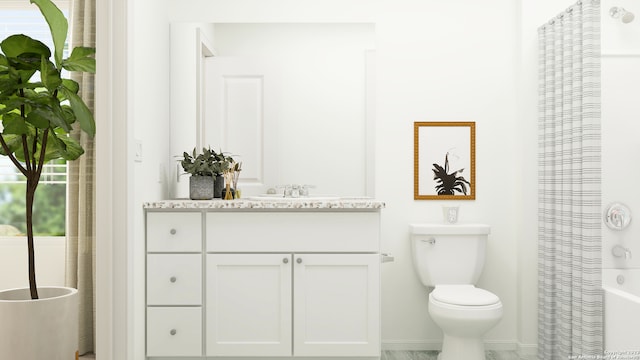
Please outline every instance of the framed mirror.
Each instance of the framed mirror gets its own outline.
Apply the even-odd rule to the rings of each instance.
[[[414,200],[474,200],[476,194],[475,173],[475,122],[414,122]]]

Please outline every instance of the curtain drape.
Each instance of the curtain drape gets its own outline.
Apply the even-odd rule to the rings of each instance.
[[[77,138],[85,150],[85,154],[77,160],[68,163],[67,230],[66,273],[66,285],[78,289],[79,295],[79,353],[83,354],[94,351],[95,295],[94,285],[95,273],[95,248],[94,244],[95,238],[95,172],[94,141],[84,133],[74,129],[71,135]],[[95,0],[71,0],[71,48],[78,46],[95,47]],[[94,75],[85,73],[72,73],[72,79],[80,84],[82,98],[93,112],[94,106]]]
[[[600,2],[593,0],[584,0],[577,3],[539,29],[539,142],[538,277],[539,281],[538,340],[538,358],[542,360],[564,360],[574,358],[595,358],[603,353],[603,302],[601,272],[601,189],[600,64]]]

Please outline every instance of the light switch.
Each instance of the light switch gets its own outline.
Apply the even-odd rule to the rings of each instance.
[[[142,141],[136,139],[135,142],[135,151],[134,160],[137,162],[142,162],[143,156],[143,148]]]

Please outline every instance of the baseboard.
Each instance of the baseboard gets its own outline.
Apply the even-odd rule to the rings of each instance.
[[[537,344],[528,344],[518,343],[517,346],[517,350],[519,355],[524,356],[534,357],[537,356],[537,352],[538,348]]]
[[[420,351],[437,350],[441,350],[442,346],[442,340],[433,340],[429,341],[423,340],[382,340],[382,345],[381,343],[382,350],[395,351]]]
[[[442,340],[382,340],[382,350],[395,351],[418,351],[441,350],[442,346]],[[514,341],[485,341],[485,350],[506,351],[515,351],[520,349],[520,344]]]

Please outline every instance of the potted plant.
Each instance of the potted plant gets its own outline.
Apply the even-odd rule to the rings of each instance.
[[[53,51],[43,43],[22,34],[11,35],[0,42],[0,119],[3,128],[0,134],[0,154],[8,157],[19,171],[26,177],[26,216],[29,289],[0,290],[0,359],[38,359],[73,358],[78,347],[77,324],[77,290],[68,288],[38,288],[36,283],[33,224],[33,203],[44,164],[53,159],[75,160],[84,153],[84,149],[69,134],[74,123],[78,123],[81,130],[91,136],[95,136],[95,123],[92,112],[78,95],[79,84],[62,76],[62,69],[70,71],[95,72],[94,48],[78,47],[73,49],[69,57],[63,60],[63,50],[68,30],[67,19],[51,0],[29,0],[36,4],[49,26],[54,46]]]
[[[184,152],[181,164],[185,172],[191,175],[189,180],[190,192],[190,198],[193,200],[211,200],[214,196],[215,155],[215,152],[210,149],[203,148],[202,153],[198,154],[194,148],[191,154]]]
[[[191,154],[184,152],[181,164],[185,172],[191,175],[190,180],[190,198],[194,200],[208,200],[214,198],[220,198],[224,185],[224,180],[223,175],[229,168],[234,159],[226,155],[221,151],[217,153],[210,148],[203,148],[201,153],[197,154],[195,147]]]

